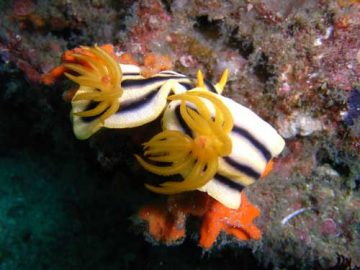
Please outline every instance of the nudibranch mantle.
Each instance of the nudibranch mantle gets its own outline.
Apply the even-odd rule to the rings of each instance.
[[[204,79],[201,72],[197,73],[197,81],[174,71],[163,71],[147,78],[143,77],[138,66],[117,63],[112,56],[96,45],[94,48],[82,47],[80,52],[72,54],[76,61],[66,65],[68,78],[81,85],[72,100],[72,117],[74,133],[78,139],[87,139],[102,128],[131,128],[147,124],[163,115],[162,120],[163,132],[153,137],[145,146],[145,160],[137,155],[137,159],[144,168],[158,175],[171,176],[181,175],[182,180],[169,181],[168,177],[155,185],[145,184],[148,188],[156,192],[169,194],[196,189],[205,192],[229,208],[237,210],[240,206],[242,189],[259,179],[269,162],[283,150],[285,143],[276,130],[249,109],[228,98],[221,95],[227,80],[227,69],[218,83],[214,85]],[[169,166],[157,166],[163,162]]]
[[[73,64],[64,64],[68,71],[65,75],[70,79],[81,85],[72,100],[72,117],[74,133],[78,139],[87,139],[103,127],[106,128],[132,128],[146,124],[158,118],[163,111],[167,103],[167,98],[170,93],[179,94],[195,87],[194,80],[182,74],[172,71],[163,71],[148,78],[142,77],[140,68],[134,65],[122,64],[116,63],[112,57],[99,47],[95,46],[94,48],[82,47],[82,51],[72,54],[79,63]],[[107,88],[102,86],[111,81],[113,89],[118,89],[116,93],[110,97],[114,100],[110,101],[106,92]],[[204,87],[214,92],[220,90],[219,86],[214,86],[208,82],[204,82]],[[75,75],[68,73],[70,72],[75,73]],[[105,98],[107,102],[102,102]]]
[[[231,152],[224,156],[218,156],[218,165],[216,173],[204,185],[196,189],[205,192],[229,208],[236,209],[240,206],[241,198],[241,192],[244,187],[253,183],[259,178],[272,158],[276,156],[283,150],[285,143],[281,136],[278,134],[274,128],[249,109],[224,96],[215,95],[229,110],[232,116],[233,121],[233,125],[229,134],[232,144]],[[181,101],[174,100],[170,102],[165,110],[163,117],[163,130],[176,130],[189,136],[193,135],[191,130],[182,117],[180,111]],[[214,116],[214,105],[207,101],[204,103]],[[188,103],[187,106],[192,109],[194,104]]]
[[[88,109],[86,108],[91,106],[91,102],[82,100],[77,100],[77,96],[83,94],[82,88],[76,93],[72,101],[72,116],[74,128],[74,132],[77,138],[82,139],[87,139],[103,127],[106,128],[131,128],[140,126],[148,123],[158,118],[163,111],[167,103],[167,98],[170,92],[177,93],[185,92],[193,81],[184,75],[174,72],[161,72],[154,76],[149,78],[145,78],[141,75],[139,67],[131,65],[118,64],[122,72],[122,76],[121,87],[123,91],[122,95],[118,97],[119,105],[119,110],[115,112],[103,121],[98,116],[91,119],[83,117],[77,115],[77,113]]]

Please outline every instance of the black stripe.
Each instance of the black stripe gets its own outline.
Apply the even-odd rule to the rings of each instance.
[[[217,92],[213,84],[207,80],[205,78],[204,83],[208,90],[214,93],[218,93]]]
[[[170,79],[182,79],[185,77],[181,76],[161,76],[159,77],[153,77],[142,79],[131,79],[123,80],[121,83],[122,87],[127,88],[140,88],[145,87],[158,82],[162,82],[166,81]]]
[[[123,72],[122,75],[125,76],[139,76],[140,74],[141,73],[135,72],[129,72],[127,73]]]
[[[248,176],[253,178],[258,179],[260,176],[261,175],[252,168],[246,165],[239,163],[233,159],[229,157],[224,157],[223,159],[230,165]]]
[[[235,125],[234,126],[232,130],[232,131],[240,135],[245,138],[254,146],[259,150],[267,161],[269,161],[272,157],[272,156],[269,150],[260,142],[255,138],[246,130],[245,129]]]
[[[239,183],[233,181],[229,178],[219,174],[216,174],[213,178],[223,184],[232,189],[234,189],[238,191],[242,191],[244,187],[244,186]]]
[[[174,111],[175,111],[175,115],[177,120],[179,123],[181,127],[188,136],[192,136],[192,132],[191,130],[182,117],[180,111],[180,105],[181,104],[177,105]]]
[[[130,102],[126,103],[122,103],[116,113],[118,113],[135,110],[140,108],[140,107],[144,106],[153,100],[154,98],[157,94],[160,88],[158,88],[154,90],[141,97],[140,98]]]
[[[179,174],[168,176],[160,176],[152,173],[148,171],[146,177],[144,177],[145,180],[143,181],[147,184],[149,184],[157,187],[161,187],[161,185],[167,182],[183,182],[184,180],[184,178]]]
[[[99,115],[98,115],[87,117],[81,117],[82,121],[86,123],[87,123],[91,122],[99,117],[105,112],[106,112],[106,110],[110,107],[108,107]],[[87,111],[93,109],[99,105],[100,103],[101,102],[96,102],[91,100],[87,105],[85,109],[82,111]]]
[[[180,82],[179,84],[183,86],[186,90],[190,90],[194,88],[195,86],[193,84],[186,82]]]
[[[151,172],[146,172],[149,174],[156,177],[144,177],[145,179],[145,183],[149,184],[154,186],[161,187],[161,185],[167,182],[177,182],[179,183],[184,181],[185,180],[183,176],[180,174],[176,174],[168,176],[160,176]],[[164,167],[170,166],[173,163],[171,162],[156,162],[148,160],[145,158],[146,161],[157,166]],[[194,163],[195,164],[196,160]]]

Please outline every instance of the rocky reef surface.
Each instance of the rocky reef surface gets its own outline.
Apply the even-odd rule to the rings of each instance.
[[[194,269],[243,268],[354,269],[360,267],[360,62],[360,3],[356,0],[280,0],[216,1],[164,0],[122,1],[100,0],[76,1],[15,0],[0,2],[0,170],[0,269]],[[127,143],[136,140],[123,132],[105,130],[87,141],[78,142],[73,136],[69,119],[70,106],[62,95],[75,86],[64,80],[49,86],[43,84],[40,77],[59,64],[63,51],[82,45],[96,44],[112,43],[117,50],[130,53],[139,59],[150,52],[169,56],[176,71],[194,76],[199,68],[209,80],[217,81],[224,69],[229,68],[229,82],[224,94],[253,110],[273,125],[286,140],[286,149],[276,161],[272,173],[264,180],[246,189],[249,199],[261,209],[262,215],[255,221],[264,234],[260,241],[240,242],[223,235],[211,250],[204,253],[197,245],[196,230],[182,245],[169,247],[146,242],[142,234],[147,229],[136,223],[134,215],[141,205],[162,198],[145,190],[142,181],[144,175],[130,156],[138,146]],[[190,223],[187,229],[191,232],[196,225]]]

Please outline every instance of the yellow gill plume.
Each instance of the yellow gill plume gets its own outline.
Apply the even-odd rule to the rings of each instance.
[[[111,55],[101,48],[95,45],[93,48],[87,47],[82,47],[82,52],[73,54],[73,56],[80,64],[65,64],[65,67],[70,71],[80,75],[76,76],[68,73],[64,74],[71,80],[80,85],[79,89],[80,91],[74,97],[73,101],[92,101],[97,103],[95,108],[75,113],[74,114],[81,117],[90,117],[99,116],[100,122],[103,122],[118,110],[120,105],[119,99],[123,92],[121,85],[122,73],[119,65]]]
[[[144,155],[149,162],[136,155],[138,162],[147,170],[155,174],[166,176],[176,175],[178,174],[182,176],[183,180],[179,182],[171,181],[163,183],[159,186],[145,185],[150,190],[158,193],[171,194],[185,191],[194,190],[204,185],[213,178],[217,171],[218,167],[218,158],[222,156],[226,156],[230,154],[232,149],[232,142],[229,134],[233,126],[233,119],[230,111],[215,94],[206,91],[196,90],[191,90],[186,93],[170,96],[169,100],[173,101],[177,100],[181,101],[180,106],[180,114],[186,124],[192,132],[192,136],[187,135],[180,131],[174,130],[166,130],[153,137],[151,140],[144,144],[145,151]],[[214,113],[211,113],[208,106],[214,107]],[[186,105],[192,104],[194,109]]]

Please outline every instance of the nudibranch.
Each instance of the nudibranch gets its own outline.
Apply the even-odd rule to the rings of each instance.
[[[159,181],[156,186],[152,185],[146,185],[150,190],[161,193],[170,194],[187,190],[199,190],[205,192],[231,209],[236,209],[240,206],[242,189],[259,179],[269,162],[283,150],[285,143],[281,136],[266,122],[249,109],[224,96],[204,91],[196,90],[168,97],[171,101],[165,110],[162,121],[164,131],[154,137],[144,144],[145,150],[144,155],[148,162],[138,156],[137,159],[144,168],[155,174],[166,176],[163,182]],[[174,177],[174,181],[169,181],[170,174]],[[180,180],[176,177],[177,173],[182,176]],[[150,161],[159,163],[151,165]]]
[[[166,205],[144,207],[139,212],[140,219],[148,222],[150,235],[155,239],[169,244],[174,243],[184,238],[186,218],[190,215],[202,218],[199,245],[205,249],[210,249],[222,231],[240,240],[260,239],[262,233],[253,222],[260,214],[260,210],[249,202],[243,189],[256,181],[268,172],[274,157],[278,156],[284,148],[285,142],[275,129],[252,111],[229,98],[222,96],[229,72],[225,70],[218,83],[213,84],[203,78],[203,74],[199,70],[195,79],[171,70],[163,70],[149,77],[132,61],[120,62],[111,45],[95,46],[93,47],[81,47],[66,52],[63,57],[63,63],[42,77],[44,83],[50,84],[62,74],[79,85],[74,95],[67,95],[72,105],[71,117],[75,134],[78,139],[87,139],[103,128],[118,129],[139,127],[157,119],[161,119],[162,131],[154,136],[144,144],[144,154],[134,156],[142,167],[157,176],[154,181],[145,181],[145,186],[153,192],[165,194],[180,194],[168,197]],[[152,70],[145,66],[145,70]]]
[[[74,133],[78,139],[87,139],[102,128],[131,128],[144,125],[162,116],[162,131],[144,144],[144,157],[136,155],[136,159],[146,170],[160,176],[157,183],[146,184],[147,188],[158,193],[172,194],[186,191],[197,190],[205,192],[228,208],[238,209],[241,202],[241,192],[244,187],[253,183],[266,171],[267,165],[283,150],[285,142],[273,127],[249,109],[230,99],[221,95],[226,83],[228,74],[226,69],[218,83],[213,84],[203,78],[202,72],[198,72],[196,80],[171,70],[162,71],[148,78],[142,77],[140,68],[136,65],[120,64],[105,50],[100,47],[83,47],[72,54],[74,61],[65,65],[67,77],[77,83],[79,87],[72,100],[72,116]]]
[[[102,128],[132,128],[144,125],[158,118],[163,111],[167,104],[167,98],[170,93],[180,94],[190,89],[194,88],[194,80],[186,76],[174,71],[163,71],[151,77],[146,78],[141,75],[141,71],[139,67],[135,65],[121,64],[117,63],[111,55],[100,47],[96,46],[94,48],[84,47],[72,54],[75,63],[69,63],[64,65],[67,71],[65,74],[69,79],[80,85],[72,100],[72,111],[73,129],[75,134],[78,139],[87,139]],[[217,92],[222,90],[222,80],[215,86],[206,81],[203,86],[210,91]]]

